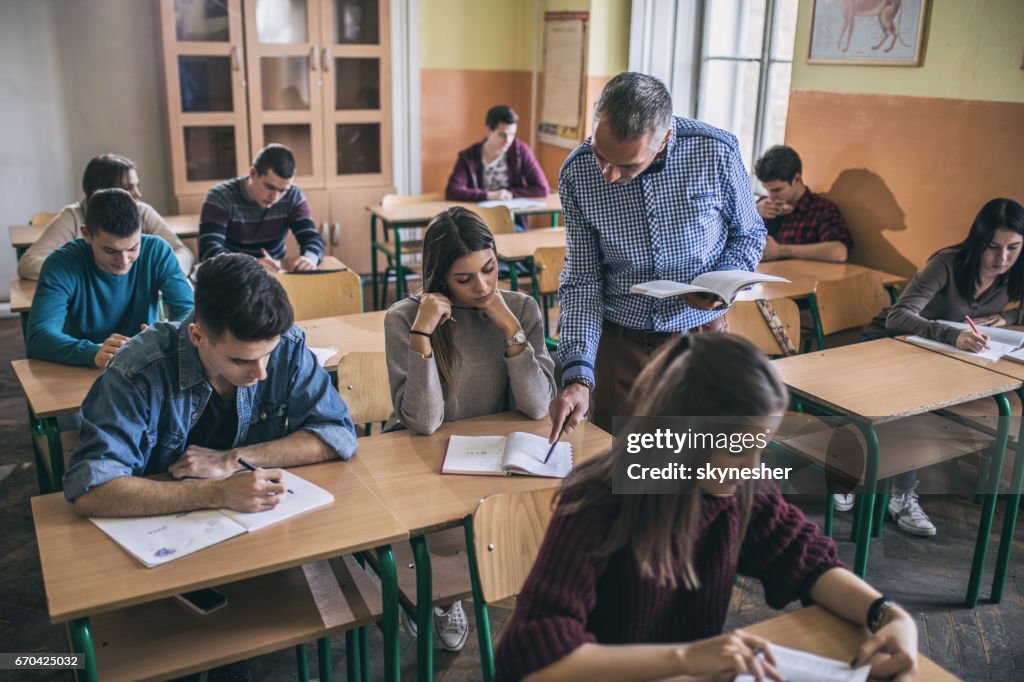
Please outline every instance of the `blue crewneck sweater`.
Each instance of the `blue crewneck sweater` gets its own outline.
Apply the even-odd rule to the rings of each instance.
[[[163,300],[171,319],[182,320],[193,307],[193,294],[169,245],[158,237],[142,234],[139,255],[126,275],[116,275],[102,271],[96,265],[91,246],[82,239],[71,241],[52,253],[45,261],[41,271],[29,318],[26,344],[28,357],[81,366],[94,366],[94,358],[103,341],[115,333],[130,337],[138,333],[142,324],[150,324],[158,320],[158,292],[162,292]]]

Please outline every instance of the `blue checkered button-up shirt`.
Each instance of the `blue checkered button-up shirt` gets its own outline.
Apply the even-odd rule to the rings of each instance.
[[[589,138],[571,153],[560,170],[559,189],[567,233],[567,256],[559,287],[561,336],[558,353],[563,367],[563,382],[582,375],[594,382],[594,365],[604,318],[627,328],[658,331],[683,331],[705,324],[723,314],[723,310],[703,311],[690,308],[678,297],[660,299],[628,293],[634,284],[663,279],[687,283],[704,272],[722,270],[753,270],[759,261],[765,242],[765,228],[757,210],[734,135],[695,120],[673,117],[673,132],[665,153],[642,174],[623,186],[605,181],[595,160]]]

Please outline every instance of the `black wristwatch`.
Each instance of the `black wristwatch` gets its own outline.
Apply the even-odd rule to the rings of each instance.
[[[867,612],[866,623],[869,630],[873,633],[877,632],[880,628],[887,614],[891,608],[899,606],[896,602],[883,596],[872,602]]]

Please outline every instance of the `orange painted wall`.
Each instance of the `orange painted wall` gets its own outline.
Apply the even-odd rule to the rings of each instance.
[[[912,275],[938,249],[962,240],[979,208],[988,200],[1002,195],[1024,202],[1024,133],[1024,103],[1019,103],[806,91],[791,92],[786,141],[802,155],[806,180],[813,190],[824,192],[839,205],[851,227],[856,244],[850,260],[899,274]]]

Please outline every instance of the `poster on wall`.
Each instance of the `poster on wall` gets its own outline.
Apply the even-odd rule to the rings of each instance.
[[[541,113],[538,131],[541,142],[573,149],[582,140],[586,52],[586,27],[589,13],[573,12],[549,12],[545,14],[544,51],[544,76]]]
[[[814,0],[808,64],[919,66],[921,62],[925,18],[928,0]]]

